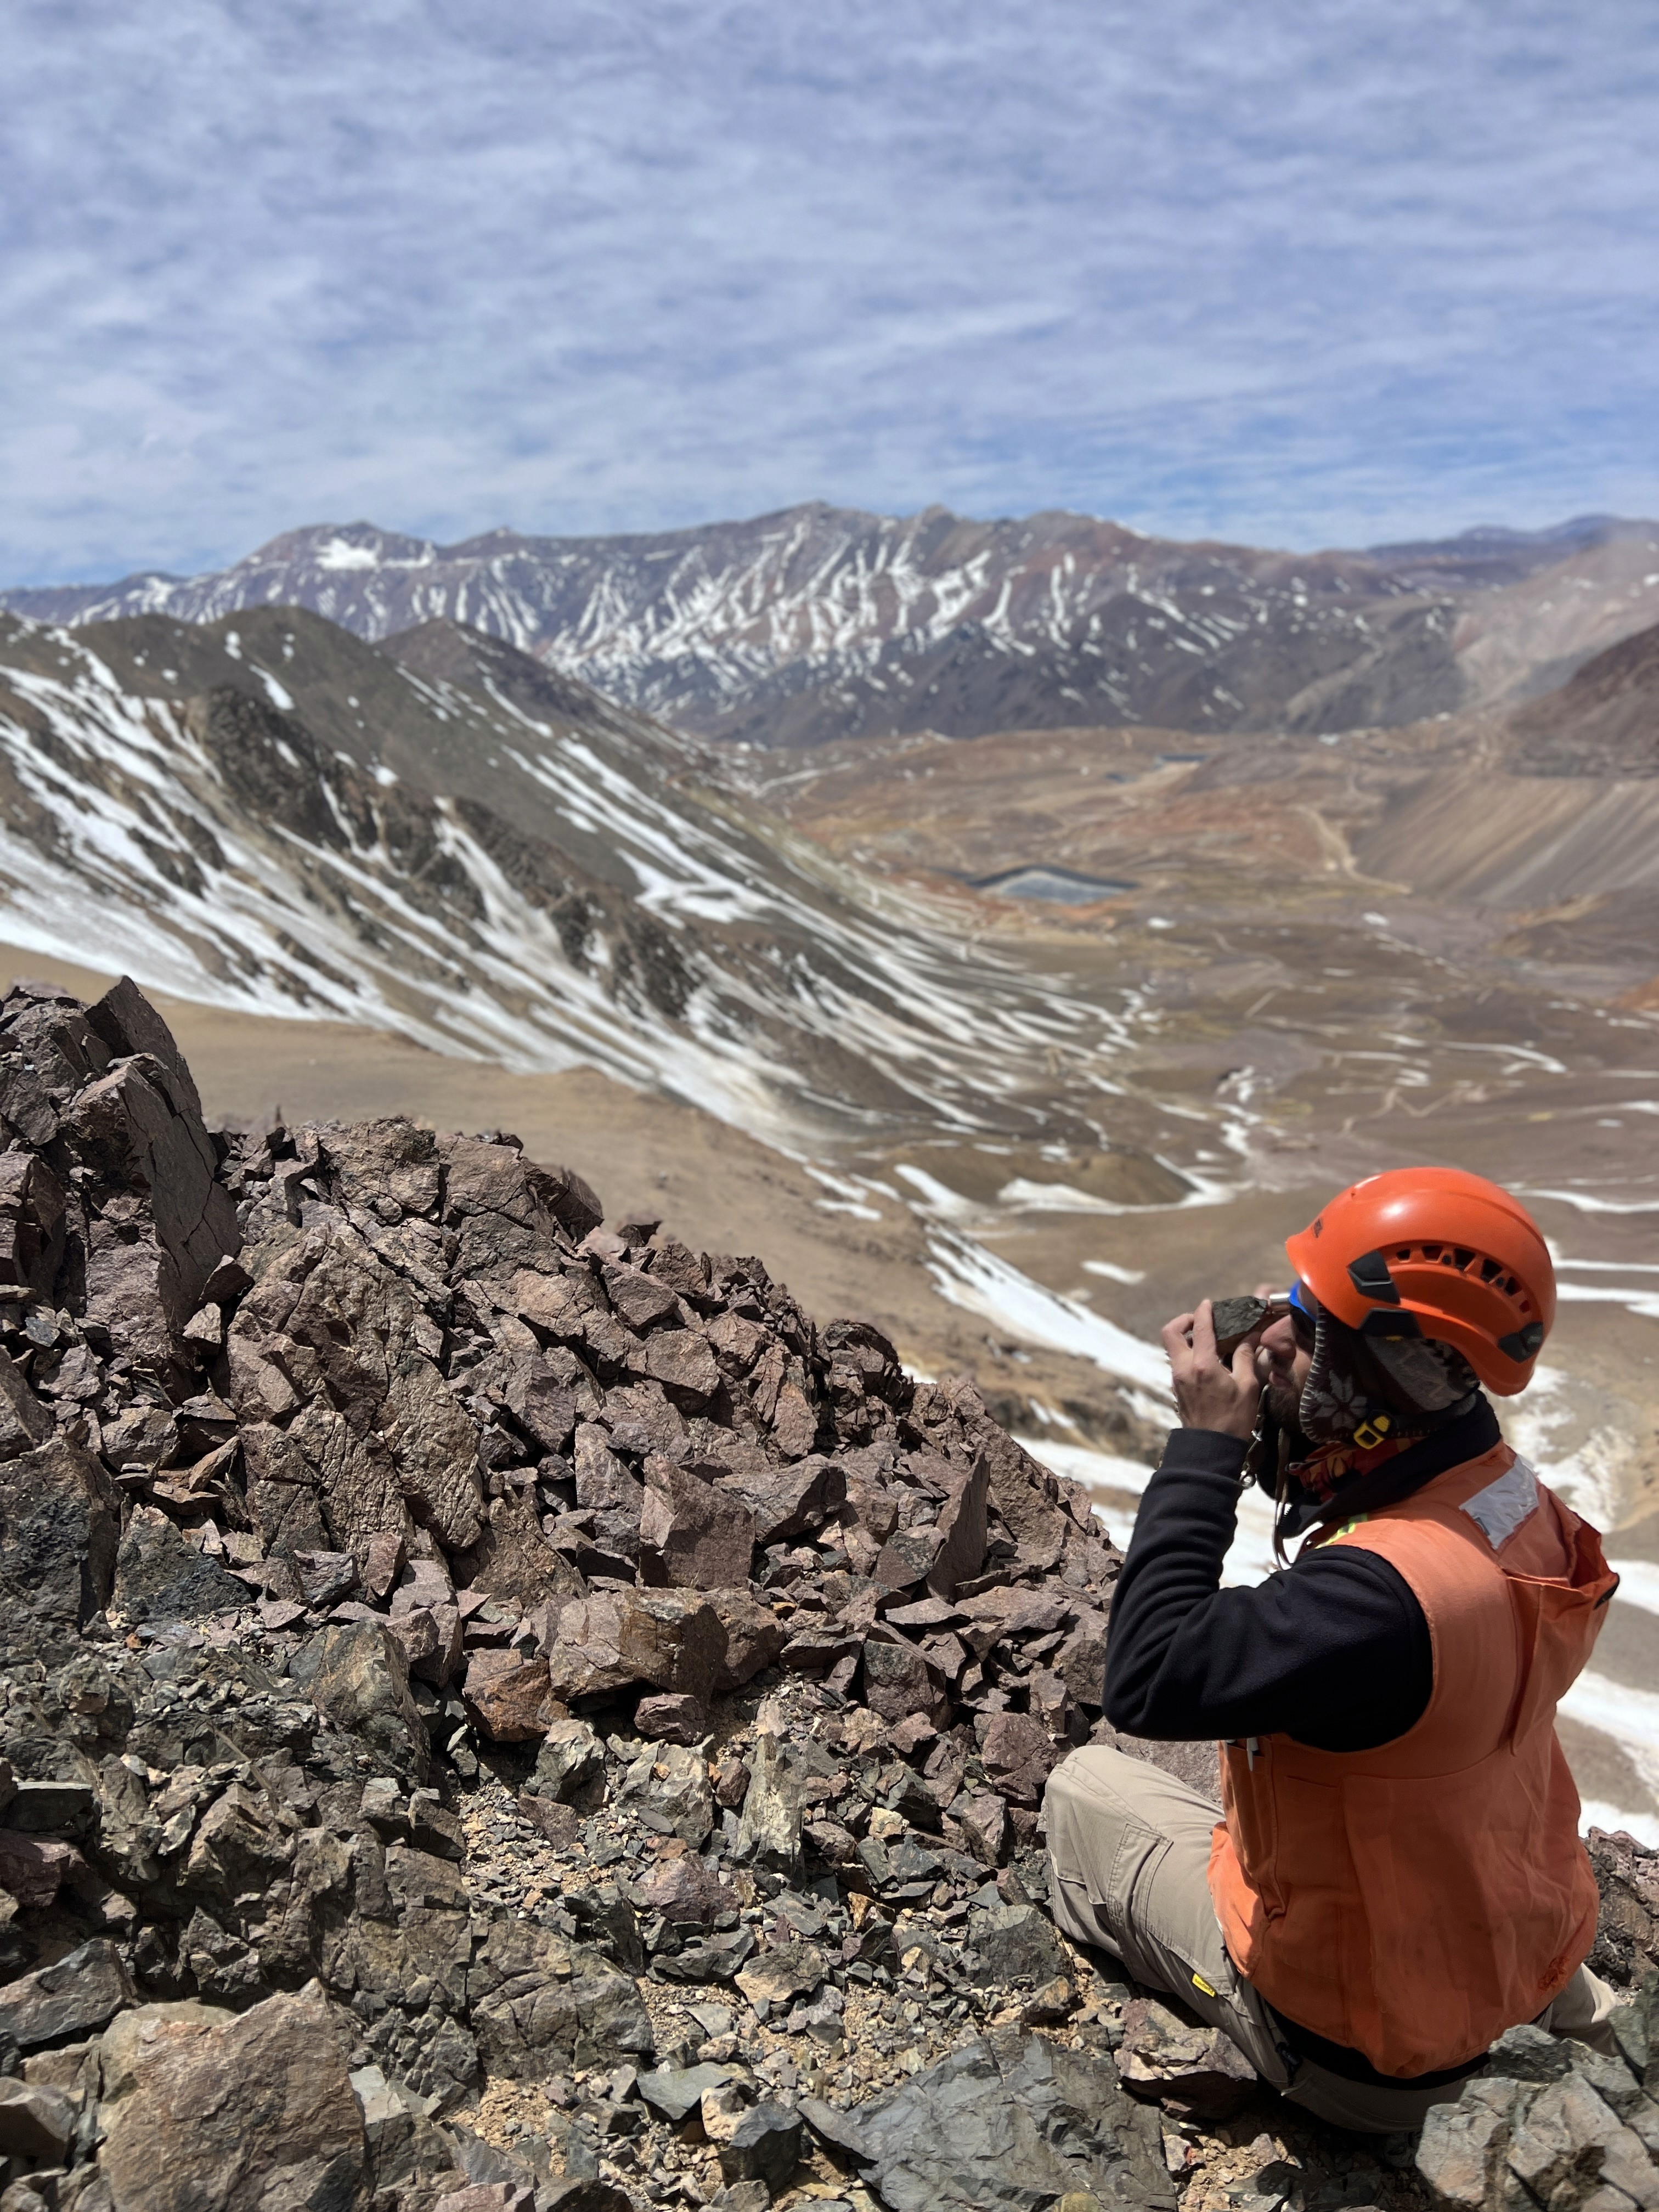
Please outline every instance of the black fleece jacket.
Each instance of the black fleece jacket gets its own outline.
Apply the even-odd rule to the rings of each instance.
[[[1221,1563],[1233,1537],[1245,1443],[1217,1431],[1180,1429],[1171,1433],[1161,1465],[1146,1490],[1111,1608],[1103,1710],[1112,1727],[1127,1735],[1164,1740],[1229,1739],[1281,1734],[1330,1752],[1359,1751],[1397,1739],[1422,1716],[1432,1688],[1432,1653],[1425,1616],[1403,1577],[1376,1555],[1349,1547],[1315,1550],[1256,1587],[1220,1589]]]

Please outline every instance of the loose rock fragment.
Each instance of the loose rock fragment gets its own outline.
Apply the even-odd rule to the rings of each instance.
[[[785,2189],[792,2180],[801,2154],[803,2124],[799,2115],[771,2103],[763,2103],[744,2112],[727,2140],[720,2145],[720,2169],[728,2183],[759,2180],[775,2195]]]

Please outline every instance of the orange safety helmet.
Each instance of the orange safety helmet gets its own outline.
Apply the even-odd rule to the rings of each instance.
[[[1340,1321],[1370,1338],[1425,1337],[1453,1345],[1486,1388],[1502,1396],[1524,1389],[1555,1316],[1553,1267],[1541,1234],[1524,1207],[1504,1188],[1480,1176],[1457,1170],[1425,1166],[1381,1172],[1339,1194],[1285,1248],[1297,1275]]]

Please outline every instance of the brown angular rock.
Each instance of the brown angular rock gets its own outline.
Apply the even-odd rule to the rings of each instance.
[[[392,1453],[382,1437],[357,1431],[321,1395],[301,1405],[285,1428],[258,1421],[242,1431],[249,1510],[268,1553],[286,1554],[295,1550],[344,1550],[366,1566],[371,1544],[387,1534],[405,1543],[413,1528]]]
[[[1052,1662],[1054,1671],[1060,1675],[1073,1699],[1080,1706],[1098,1712],[1103,1696],[1104,1668],[1108,1627],[1105,1613],[1091,1608],[1082,1612],[1077,1624]]]
[[[991,1785],[1012,1804],[1032,1808],[1039,1802],[1048,1776],[1061,1753],[1042,1723],[1026,1714],[1000,1712],[980,1717],[976,1723],[982,1762]]]
[[[41,1910],[52,1905],[63,1883],[84,1878],[88,1871],[79,1851],[67,1843],[0,1827],[0,1887],[25,1909]]]
[[[603,1281],[614,1310],[630,1328],[642,1332],[678,1313],[679,1300],[672,1286],[659,1279],[626,1264],[612,1262],[603,1268]]]
[[[363,1561],[369,1537],[408,1525],[408,1509],[447,1546],[463,1548],[477,1541],[483,1526],[483,1492],[476,1431],[422,1346],[421,1314],[409,1289],[350,1225],[324,1223],[264,1259],[258,1279],[237,1313],[228,1340],[234,1401],[244,1419],[280,1419],[285,1408],[273,1402],[265,1370],[276,1367],[313,1420],[313,1439],[304,1449],[319,1471],[313,1480],[341,1541]],[[343,1420],[349,1440],[334,1434],[333,1424]]]
[[[83,1161],[102,1176],[147,1193],[159,1252],[153,1291],[170,1331],[177,1336],[198,1309],[207,1279],[223,1257],[238,1251],[240,1241],[234,1205],[216,1176],[217,1156],[202,1123],[192,1085],[155,1054],[141,1052],[122,1061],[79,1094],[70,1117],[70,1139]]]
[[[790,1875],[799,1867],[802,1832],[802,1808],[799,1787],[789,1771],[775,1737],[763,1729],[757,1735],[733,1856]]]
[[[779,1392],[772,1422],[773,1438],[787,1458],[798,1459],[811,1452],[816,1445],[819,1425],[817,1412],[799,1383],[786,1380]]]
[[[696,1331],[681,1328],[659,1330],[647,1337],[635,1357],[641,1370],[662,1384],[675,1402],[690,1408],[701,1408],[720,1389],[720,1377],[715,1358],[704,1337]]]
[[[601,1698],[639,1684],[660,1691],[682,1692],[707,1705],[725,1655],[726,1636],[714,1607],[698,1596],[665,1589],[624,1589],[592,1595],[566,1606],[559,1619],[557,1639],[550,1655],[552,1695],[564,1701]]]
[[[533,1185],[543,1205],[572,1240],[578,1243],[600,1226],[604,1218],[602,1202],[581,1176],[567,1165],[532,1169]]]
[[[521,1430],[544,1452],[561,1453],[569,1445],[579,1414],[580,1403],[576,1392],[562,1379],[550,1362],[542,1355],[524,1355],[516,1359],[509,1371],[504,1395],[508,1408]]]
[[[467,1981],[472,2030],[492,2074],[536,2081],[574,2067],[611,2064],[652,2051],[651,2024],[634,1980],[592,1952],[577,1948],[527,1921],[496,1920],[469,1972]]]
[[[694,1852],[681,1850],[661,1859],[638,1884],[637,1903],[643,1911],[659,1914],[674,1926],[711,1926],[725,1913],[737,1911],[738,1901],[735,1893]]]
[[[1006,1807],[1002,1797],[994,1790],[968,1791],[951,1802],[950,1814],[960,1826],[966,1850],[983,1864],[993,1869],[1000,1863],[1007,1847],[1009,1828]]]
[[[898,1590],[909,1589],[930,1577],[943,1546],[943,1534],[936,1525],[896,1530],[884,1543],[874,1565],[873,1578],[884,1588]]]
[[[198,1620],[216,1613],[237,1611],[248,1601],[246,1587],[227,1573],[217,1560],[191,1542],[164,1511],[140,1505],[135,1508],[118,1547],[112,1601],[117,1610],[131,1620]]]
[[[959,1583],[977,1577],[982,1568],[988,1539],[988,1462],[981,1452],[970,1473],[954,1477],[936,1525],[940,1547],[927,1573],[928,1589],[938,1597],[953,1601]]]
[[[717,1693],[725,1693],[746,1683],[776,1659],[789,1640],[789,1634],[768,1604],[756,1595],[752,1584],[739,1587],[712,1589],[705,1594],[726,1634],[726,1652],[714,1685]]]
[[[497,1598],[514,1601],[527,1612],[550,1600],[557,1602],[586,1595],[586,1584],[578,1569],[546,1540],[530,1493],[515,1493],[490,1501],[489,1520],[474,1547],[457,1554],[457,1566],[465,1584]]]
[[[64,2164],[79,2117],[78,2103],[59,2088],[10,2079],[0,2080],[0,2155],[16,2156],[47,2166]]]
[[[26,1289],[42,1299],[51,1298],[64,1254],[67,1226],[65,1192],[45,1161],[25,1151],[0,1153],[0,1288]]]
[[[163,1063],[185,1109],[201,1119],[202,1103],[186,1060],[163,1017],[130,976],[122,975],[100,999],[85,1008],[86,1026],[117,1059],[144,1053]]]
[[[816,1454],[789,1467],[768,1467],[763,1474],[732,1474],[724,1477],[721,1487],[741,1498],[754,1516],[756,1541],[763,1547],[822,1528],[829,1519],[841,1510],[848,1496],[845,1473],[836,1462]]]
[[[31,1389],[21,1370],[4,1353],[0,1352],[0,1460],[12,1459],[46,1441],[54,1430],[51,1413]]]
[[[544,1657],[523,1658],[514,1651],[483,1650],[473,1652],[468,1662],[462,1695],[468,1711],[483,1733],[496,1742],[539,1741],[554,1717],[548,1661]]]
[[[700,1589],[724,1589],[748,1581],[756,1535],[754,1517],[744,1504],[657,1454],[645,1462],[646,1484],[640,1524],[640,1565],[646,1579],[653,1583]]]
[[[635,1712],[635,1726],[641,1737],[647,1741],[665,1742],[681,1746],[695,1745],[708,1734],[712,1721],[708,1705],[683,1692],[653,1692],[641,1698]]]
[[[349,2039],[314,1984],[297,1995],[273,1996],[244,2014],[160,2041],[138,2063],[128,2093],[100,2108],[105,2134],[99,2162],[114,2202],[125,2212],[186,2212],[210,2204],[226,2212],[257,2212],[270,2205],[349,2207],[360,2201],[366,2152],[362,2115],[346,2071]]]
[[[919,1713],[937,1728],[949,1721],[950,1698],[921,1653],[908,1643],[887,1643],[871,1637],[863,1644],[864,1701],[872,1711],[894,1723]]]
[[[574,1718],[555,1719],[547,1729],[530,1787],[536,1793],[548,1798],[569,1801],[604,1771],[604,1747],[586,1723]]]

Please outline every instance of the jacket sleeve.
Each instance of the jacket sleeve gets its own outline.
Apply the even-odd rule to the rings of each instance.
[[[1111,1609],[1103,1710],[1112,1727],[1127,1735],[1166,1740],[1230,1739],[1282,1733],[1325,1750],[1364,1750],[1401,1736],[1422,1716],[1432,1688],[1432,1652],[1426,1620],[1408,1584],[1388,1562],[1359,1549],[1316,1550],[1254,1588],[1220,1589],[1223,1560],[1234,1533],[1244,1443],[1213,1431],[1176,1430],[1144,1497]]]

